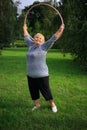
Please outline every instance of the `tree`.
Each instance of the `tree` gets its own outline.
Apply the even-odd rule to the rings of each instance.
[[[86,37],[87,33],[87,14],[86,16],[87,10],[87,4],[86,0],[60,0],[60,2],[58,2],[58,6],[55,7],[61,12],[61,13],[63,17],[65,25],[65,28],[63,36],[59,42],[61,43],[59,44],[58,45],[57,43],[56,48],[60,48],[59,47],[65,52],[70,52],[74,57],[75,58],[79,60],[84,63],[86,62],[87,64],[87,35]],[[53,4],[54,2],[54,6],[56,4],[57,0],[52,0]],[[55,18],[54,20],[54,24],[56,22]],[[51,1],[51,0],[45,0],[47,1]]]
[[[79,60],[83,62],[87,62],[87,35],[86,37],[87,31],[87,18],[86,11],[87,9],[86,0],[79,0],[75,1],[77,0],[69,1],[71,0],[66,0],[64,3],[64,7],[63,5],[65,14],[66,21],[65,19],[67,31],[66,33],[66,37],[65,39],[67,38],[68,40],[64,40],[68,42],[67,43],[65,46],[65,49],[69,51]]]
[[[0,49],[1,49],[5,46],[9,46],[11,42],[12,43],[14,41],[15,37],[15,28],[16,24],[17,12],[17,6],[16,8],[12,0],[0,0]]]

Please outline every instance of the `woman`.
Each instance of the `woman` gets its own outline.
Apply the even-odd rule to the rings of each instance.
[[[64,24],[62,24],[58,30],[49,40],[45,41],[45,39],[43,35],[39,33],[36,34],[32,40],[27,30],[27,28],[26,24],[24,24],[23,29],[24,33],[24,37],[27,44],[29,48],[29,49],[27,53],[27,72],[28,84],[32,100],[34,101],[34,106],[32,110],[34,110],[40,107],[40,96],[39,92],[41,92],[41,93],[47,102],[48,101],[49,101],[51,108],[53,112],[57,112],[57,107],[54,102],[53,99],[53,97],[50,89],[49,82],[49,74],[48,67],[46,63],[46,53],[48,52],[49,48],[51,48],[55,41],[60,38],[63,32],[64,28]]]

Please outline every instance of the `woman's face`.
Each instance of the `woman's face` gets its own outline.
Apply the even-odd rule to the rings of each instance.
[[[40,34],[36,34],[34,37],[34,43],[37,45],[43,44],[44,42],[44,36]]]

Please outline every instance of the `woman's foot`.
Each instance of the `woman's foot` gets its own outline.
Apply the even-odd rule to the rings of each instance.
[[[37,100],[34,100],[34,107],[32,108],[32,112],[33,111],[39,108],[40,107],[40,103],[38,98]]]
[[[52,108],[52,112],[56,113],[57,112],[57,108],[56,105],[52,107],[50,108]]]
[[[41,106],[35,106],[32,108],[32,112],[33,111],[39,108]]]
[[[48,101],[50,102],[50,107],[51,105],[52,112],[56,113],[57,111],[57,107],[54,102],[53,100]]]

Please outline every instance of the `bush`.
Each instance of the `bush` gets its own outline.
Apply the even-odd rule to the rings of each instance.
[[[14,42],[14,47],[27,47],[26,42],[25,44],[24,40],[18,40]]]

